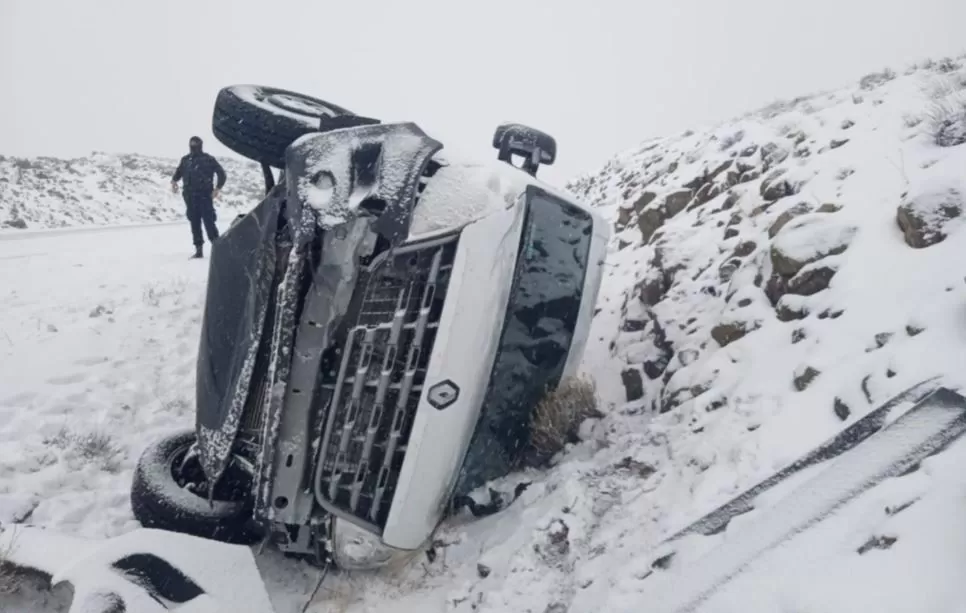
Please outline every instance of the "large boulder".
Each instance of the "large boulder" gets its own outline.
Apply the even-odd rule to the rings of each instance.
[[[807,202],[801,202],[780,214],[770,227],[768,231],[769,238],[774,238],[784,226],[794,219],[810,212],[812,207]]]
[[[712,338],[722,347],[726,346],[742,338],[748,334],[760,328],[761,323],[757,321],[750,321],[736,320],[734,321],[724,321],[715,326],[711,331]]]
[[[643,380],[639,370],[632,368],[623,370],[621,374],[622,383],[625,389],[625,398],[627,402],[632,402],[638,400],[643,397],[644,393],[643,384]]]
[[[642,243],[647,244],[655,233],[663,224],[667,218],[666,212],[662,206],[646,208],[638,217],[637,223],[642,235]]]
[[[939,243],[945,239],[952,221],[957,220],[962,216],[964,205],[964,195],[958,186],[945,186],[939,188],[927,189],[907,196],[897,211],[897,222],[904,235],[905,242],[912,248],[924,248]]]
[[[693,196],[692,190],[688,189],[682,189],[670,193],[665,197],[664,206],[668,218],[673,217],[683,210],[691,200]]]
[[[774,270],[784,277],[793,277],[807,265],[828,256],[841,254],[846,250],[857,231],[856,226],[835,221],[833,217],[825,215],[806,215],[790,221],[779,235],[775,237],[771,249],[771,260]]]
[[[760,186],[760,194],[763,199],[767,201],[775,201],[798,192],[798,185],[788,180],[785,176],[786,173],[784,169],[779,168],[771,172],[762,182]]]
[[[805,267],[787,283],[786,293],[806,296],[810,296],[828,288],[832,279],[837,271],[837,265],[830,263],[832,260],[824,260],[809,265]]]

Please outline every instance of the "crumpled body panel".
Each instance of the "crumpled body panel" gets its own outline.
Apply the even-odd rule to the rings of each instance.
[[[354,286],[360,257],[371,251],[374,237],[376,253],[391,249],[406,240],[421,178],[441,144],[423,133],[414,123],[373,125],[306,135],[293,143],[287,150],[285,180],[254,212],[229,232],[213,252],[199,361],[198,424],[203,466],[209,480],[216,481],[226,467],[246,404],[262,412],[259,501],[264,502],[272,470],[272,461],[284,410],[305,295],[314,293],[313,303],[332,305],[312,327],[320,330],[320,345],[298,348],[300,360],[322,352],[340,321]],[[271,343],[266,371],[253,374],[267,379],[265,398],[248,402],[248,390],[257,388],[252,378],[265,317],[270,310],[273,314],[264,331]],[[274,294],[276,239],[279,217],[285,217],[292,248]]]
[[[199,440],[200,459],[206,475],[211,481],[216,481],[224,469],[237,433],[254,372],[255,359],[261,339],[276,271],[276,238],[285,198],[284,190],[277,188],[250,213],[227,232],[213,246],[210,263],[206,298],[196,370],[196,428]]]

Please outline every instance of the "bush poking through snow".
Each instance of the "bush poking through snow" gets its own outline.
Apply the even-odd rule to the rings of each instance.
[[[603,414],[598,407],[599,402],[595,382],[589,378],[575,377],[563,381],[557,388],[546,394],[536,407],[531,421],[530,458],[527,463],[535,466],[546,463],[557,453],[563,450],[566,444],[579,441],[578,430],[583,421],[589,418],[602,418]]]
[[[17,591],[20,583],[20,579],[17,574],[16,570],[13,565],[6,561],[8,552],[4,550],[0,550],[0,597],[11,595]]]
[[[959,94],[952,94],[933,102],[926,115],[926,130],[937,146],[944,147],[957,146],[966,143],[966,96]]]
[[[78,433],[64,426],[54,436],[44,439],[44,444],[63,450],[75,458],[87,463],[98,463],[103,470],[113,473],[119,471],[118,457],[120,450],[109,433],[97,431]]]
[[[891,69],[887,68],[879,73],[870,73],[861,78],[859,85],[861,89],[868,91],[880,86],[896,78],[896,73]]]

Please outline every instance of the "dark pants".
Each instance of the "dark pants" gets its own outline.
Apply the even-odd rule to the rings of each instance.
[[[193,241],[194,246],[201,246],[205,243],[202,233],[202,224],[207,235],[209,242],[213,242],[218,238],[219,234],[216,224],[216,216],[211,193],[187,193],[183,194],[186,205],[186,214],[191,226]]]

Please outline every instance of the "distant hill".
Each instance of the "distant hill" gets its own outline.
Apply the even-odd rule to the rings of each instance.
[[[90,225],[106,225],[158,221],[168,221],[184,218],[184,204],[181,196],[170,192],[170,179],[178,160],[133,154],[109,154],[96,152],[86,157],[70,159],[48,157],[24,158],[0,156],[0,230],[50,228]],[[252,208],[263,194],[262,173],[255,163],[219,158],[228,175],[228,181],[217,205],[219,210],[231,214]]]

